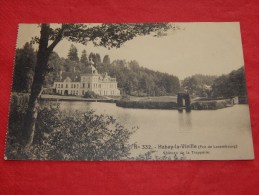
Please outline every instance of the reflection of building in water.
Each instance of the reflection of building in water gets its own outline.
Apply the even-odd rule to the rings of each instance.
[[[117,87],[117,83],[116,78],[114,78],[110,77],[107,73],[103,74],[99,74],[96,68],[91,64],[85,69],[84,73],[72,72],[60,72],[59,78],[54,82],[54,89],[55,87],[57,93],[63,95],[83,95],[88,91],[92,91],[97,94],[99,95],[110,96],[119,96],[120,92],[118,88]]]

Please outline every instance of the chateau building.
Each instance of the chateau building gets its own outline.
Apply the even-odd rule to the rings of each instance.
[[[96,68],[95,68],[92,64],[87,67],[85,72],[84,73],[72,72],[61,72],[59,77],[54,83],[54,89],[55,87],[57,93],[63,95],[74,95],[81,96],[85,94],[85,92],[89,91],[93,91],[95,93],[99,95],[106,96],[119,96],[120,92],[117,86],[116,78],[111,78],[107,73],[103,74],[99,74]]]

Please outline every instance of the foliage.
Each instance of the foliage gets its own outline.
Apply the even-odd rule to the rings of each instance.
[[[34,72],[35,65],[36,61],[36,53],[33,48],[32,45],[27,42],[23,47],[22,49],[17,49],[16,52],[14,69],[13,78],[13,91],[22,92],[29,92],[31,88]]]
[[[107,72],[109,76],[115,77],[118,83],[118,87],[121,89],[122,93],[135,96],[154,96],[169,95],[173,95],[178,92],[180,87],[180,83],[178,77],[169,74],[151,70],[147,68],[140,67],[137,61],[133,61],[127,62],[124,60],[116,60],[109,64],[99,66],[98,71],[101,73]]]
[[[225,99],[223,100],[215,100],[205,101],[201,101],[193,102],[191,105],[191,109],[194,110],[214,110],[228,107],[233,106],[233,101],[230,99]]]
[[[82,97],[87,98],[98,98],[99,96],[95,93],[92,91],[87,90],[89,91],[85,92],[84,96]]]
[[[185,78],[182,83],[182,88],[192,95],[194,96],[214,98],[220,98],[220,97],[224,98],[235,97],[233,96],[245,97],[247,96],[246,87],[244,68],[245,67],[242,67],[237,70],[235,70],[228,74],[227,75],[217,76],[200,75],[200,74]]]
[[[216,76],[212,76],[199,74],[195,74],[195,75],[185,78],[182,82],[182,88],[186,91],[191,95],[193,96],[206,97],[210,97],[211,95],[211,86],[216,78],[217,78]]]
[[[238,96],[240,97],[247,96],[246,85],[245,76],[244,67],[242,67],[237,70],[232,71],[230,74],[221,76],[216,79],[215,80],[212,86],[213,97],[229,97]]]
[[[79,62],[78,51],[76,47],[72,44],[69,50],[68,55],[68,59],[72,61]]]
[[[82,64],[87,65],[88,63],[87,53],[86,50],[83,50],[82,53],[80,60],[80,61]]]
[[[18,130],[17,126],[21,126],[23,122],[24,118],[28,105],[29,98],[29,94],[25,93],[12,93],[11,98],[10,106],[9,111],[9,115],[8,128],[9,126],[8,134],[12,136],[13,135],[21,136],[20,135],[21,132]]]
[[[105,55],[103,59],[103,64],[106,65],[110,64],[111,63],[109,55]]]
[[[128,144],[128,140],[131,134],[135,131],[134,128],[130,130],[119,124],[112,116],[106,115],[97,115],[91,110],[84,113],[76,112],[72,112],[66,113],[51,104],[40,109],[36,124],[35,135],[33,143],[30,147],[25,148],[19,144],[17,134],[12,133],[13,125],[9,125],[9,130],[6,148],[6,155],[8,159],[26,159],[49,160],[113,160],[126,159],[130,153],[130,148]],[[15,126],[18,132],[21,130],[22,126],[20,124]],[[17,120],[10,120],[12,124],[19,124]]]

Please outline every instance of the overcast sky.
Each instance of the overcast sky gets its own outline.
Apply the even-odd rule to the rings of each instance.
[[[99,53],[102,57],[107,54],[110,55],[111,61],[118,59],[135,60],[139,62],[140,66],[146,67],[150,69],[169,73],[177,76],[181,79],[195,74],[219,75],[228,73],[235,69],[237,69],[244,65],[242,47],[239,23],[235,22],[227,23],[176,23],[183,29],[175,32],[169,32],[167,36],[157,38],[150,36],[138,37],[133,40],[126,42],[121,48],[108,50],[108,49],[101,47],[94,47],[90,42],[87,46],[70,42],[66,40],[62,40],[53,51],[58,53],[60,57],[67,57],[68,51],[72,43],[77,47],[80,57],[83,49],[86,49],[88,56],[90,52]],[[26,41],[30,41],[32,36],[39,35],[40,28],[36,24],[20,24],[18,34],[17,47],[22,48]],[[35,45],[35,49],[39,46]]]

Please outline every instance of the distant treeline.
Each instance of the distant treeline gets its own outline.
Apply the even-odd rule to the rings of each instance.
[[[122,89],[123,93],[128,95],[143,96],[154,96],[173,95],[177,94],[180,88],[180,83],[178,77],[169,74],[151,70],[146,68],[140,67],[137,61],[133,61],[127,62],[124,60],[116,60],[109,64],[100,64],[97,68],[101,73],[106,72],[111,76],[116,77],[118,84],[118,88]]]
[[[53,52],[49,60],[49,72],[46,76],[45,83],[45,87],[51,87],[61,71],[77,71],[83,73],[86,67],[90,64],[90,60],[93,61],[99,73],[103,73],[107,72],[111,77],[116,77],[119,89],[123,95],[144,96],[155,96],[174,95],[181,90],[185,90],[193,96],[204,97],[221,97],[242,96],[246,96],[246,88],[244,70],[243,66],[227,75],[217,76],[213,76],[197,74],[186,78],[181,82],[181,88],[179,78],[169,74],[151,70],[140,66],[137,61],[116,60],[112,62],[107,54],[102,59],[99,53],[93,53],[87,54],[86,50],[83,50],[81,55],[79,58],[77,48],[73,45],[71,45],[67,58],[60,58],[57,53]],[[30,92],[32,82],[34,73],[34,69],[36,62],[36,53],[31,44],[26,43],[22,49],[16,49],[15,65],[13,78],[13,92]]]
[[[235,70],[230,73],[225,75],[217,76],[199,75],[201,74],[194,75],[190,77],[185,78],[182,82],[182,88],[187,91],[193,96],[199,97],[220,98],[226,98],[236,96],[242,97],[246,97],[247,95],[246,84],[244,67],[242,67],[236,70]]]

